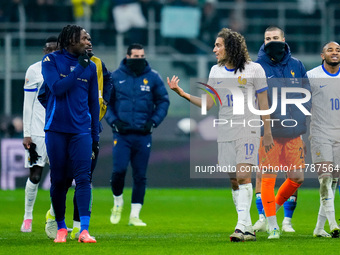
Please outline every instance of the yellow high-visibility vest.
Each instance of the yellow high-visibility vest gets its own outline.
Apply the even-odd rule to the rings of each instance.
[[[103,73],[102,62],[98,57],[94,56],[92,56],[91,59],[96,65],[97,69],[98,88],[99,102],[100,109],[99,120],[101,120],[104,116],[106,112],[107,108],[108,107],[104,104],[103,93]]]

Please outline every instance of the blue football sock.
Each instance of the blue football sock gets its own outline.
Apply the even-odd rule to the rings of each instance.
[[[90,216],[81,216],[80,219],[81,227],[80,234],[83,230],[87,230],[87,232],[89,228]]]
[[[288,218],[292,218],[293,214],[297,204],[296,199],[297,201],[297,197],[296,196],[292,196],[283,204],[284,210],[284,216]]]
[[[261,193],[256,193],[256,205],[258,212],[259,216],[261,214],[263,214],[263,206],[261,197]]]
[[[66,229],[67,229],[67,227],[65,221],[66,220],[61,220],[63,221],[57,221],[58,229],[58,230],[63,228]]]

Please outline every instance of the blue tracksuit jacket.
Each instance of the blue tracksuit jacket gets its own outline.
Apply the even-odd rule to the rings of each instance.
[[[64,50],[51,53],[44,56],[42,64],[42,73],[44,80],[48,87],[46,113],[45,130],[72,134],[91,133],[93,141],[99,141],[99,111],[98,88],[96,69],[96,65],[91,61],[90,65],[84,69],[78,62],[77,57]]]

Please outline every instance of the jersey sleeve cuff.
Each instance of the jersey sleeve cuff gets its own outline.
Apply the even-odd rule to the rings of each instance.
[[[265,88],[262,88],[258,90],[255,91],[258,93],[260,93],[265,91],[268,90],[268,87],[263,87]]]

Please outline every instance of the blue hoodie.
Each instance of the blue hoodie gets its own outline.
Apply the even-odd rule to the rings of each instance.
[[[169,105],[169,99],[167,91],[161,78],[155,70],[152,70],[148,63],[141,75],[137,76],[126,66],[126,58],[121,61],[119,68],[112,73],[112,78],[113,86],[107,112],[105,118],[110,126],[118,119],[128,124],[127,130],[133,132],[142,131],[146,122],[150,120],[154,122],[156,128],[163,120],[166,117]]]
[[[256,62],[262,66],[266,73],[268,86],[268,99],[269,107],[272,107],[273,87],[278,88],[278,102],[276,110],[270,115],[271,119],[279,119],[279,121],[273,121],[272,133],[273,137],[295,138],[307,132],[306,121],[306,117],[303,112],[293,104],[287,104],[286,115],[281,115],[281,88],[286,87],[294,87],[303,88],[311,91],[305,68],[301,61],[292,57],[288,44],[286,42],[285,50],[285,54],[281,62],[277,63],[271,60],[270,56],[265,53],[264,48],[264,43],[261,47],[258,54],[258,58]],[[287,98],[293,99],[294,98],[303,98],[306,96],[301,93],[287,93]],[[310,112],[311,108],[311,100],[303,105]],[[294,127],[284,127],[287,126],[294,126],[296,122],[290,121],[285,121],[283,126],[281,122],[287,119],[294,119],[298,124]],[[263,127],[261,132],[263,136]]]

